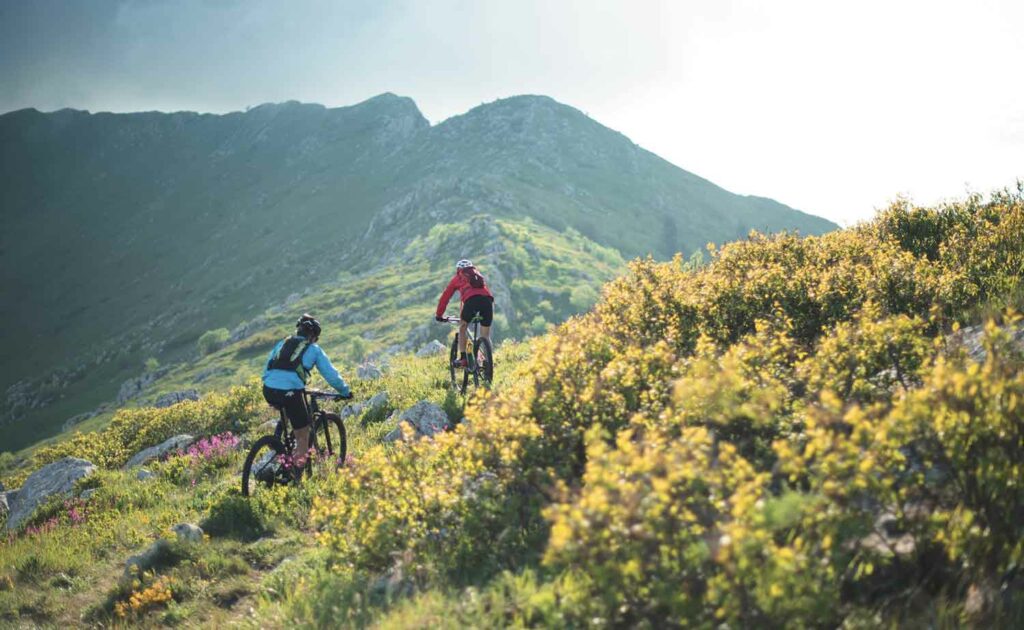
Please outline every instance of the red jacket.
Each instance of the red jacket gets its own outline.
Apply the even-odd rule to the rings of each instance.
[[[470,297],[481,295],[493,297],[491,293],[486,286],[479,288],[475,288],[471,286],[468,278],[461,273],[457,272],[449,282],[439,300],[436,312],[436,317],[442,317],[454,292],[458,291],[460,295],[460,299],[463,305]]]

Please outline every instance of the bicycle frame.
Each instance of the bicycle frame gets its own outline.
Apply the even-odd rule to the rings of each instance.
[[[317,401],[319,392],[304,391],[303,395],[310,421],[309,447],[314,450],[317,446],[317,433],[315,429],[322,413]],[[282,406],[279,410],[279,419],[274,434],[289,450],[293,450],[295,446],[295,439],[294,430],[287,418],[285,410]]]
[[[475,315],[471,321],[467,325],[467,332],[466,347],[471,348],[475,347],[479,338],[479,330],[481,319],[479,315]],[[446,317],[445,319],[448,323],[461,326],[462,320],[458,317]],[[472,361],[475,366],[476,361],[476,357],[472,357]],[[469,354],[467,351],[467,358],[469,358]]]

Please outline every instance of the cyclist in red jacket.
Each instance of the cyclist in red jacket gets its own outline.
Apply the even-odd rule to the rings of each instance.
[[[461,303],[461,310],[459,332],[459,358],[452,364],[458,368],[465,368],[468,364],[466,358],[468,325],[474,317],[480,316],[480,337],[489,339],[491,326],[493,321],[493,296],[487,287],[485,279],[468,259],[457,261],[455,274],[449,282],[439,300],[435,315],[437,321],[445,321],[444,313],[455,290],[459,292]]]

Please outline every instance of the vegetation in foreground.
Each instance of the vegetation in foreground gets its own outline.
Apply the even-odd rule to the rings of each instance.
[[[65,503],[50,505],[0,548],[0,606],[4,617],[54,625],[84,611],[86,621],[148,623],[243,621],[258,625],[422,627],[525,626],[870,627],[900,625],[1019,627],[1024,621],[1020,568],[1024,553],[1024,362],[1015,310],[1024,303],[1024,193],[1019,190],[927,210],[897,203],[869,224],[815,238],[754,236],[714,251],[707,266],[635,261],[628,275],[606,286],[595,309],[528,343],[508,346],[496,392],[471,399],[458,429],[432,440],[384,445],[378,440],[387,424],[356,428],[351,466],[257,505],[234,497],[237,461],[219,467],[162,463],[149,483],[112,469],[83,482],[101,488],[82,508],[95,511],[78,524]],[[191,547],[172,546],[165,564],[133,581],[118,579],[125,555],[175,522],[192,518],[212,525],[210,541]],[[383,381],[397,408],[422,396],[445,402],[443,372],[411,358]],[[124,448],[111,425],[104,453]],[[61,453],[39,450],[35,465]],[[207,403],[191,403],[198,418]],[[245,524],[242,534],[224,523]]]

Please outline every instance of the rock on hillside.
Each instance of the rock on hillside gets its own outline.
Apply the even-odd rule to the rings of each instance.
[[[132,456],[123,467],[130,468],[143,465],[148,462],[173,452],[184,449],[191,445],[196,439],[191,435],[185,434],[181,434],[172,437],[157,445],[145,449]]]
[[[410,407],[399,414],[399,425],[382,439],[386,442],[393,442],[405,439],[405,433],[411,431],[412,437],[431,437],[445,430],[449,425],[447,414],[436,404],[423,400]],[[407,427],[404,431],[403,424]]]
[[[13,497],[8,496],[10,510],[7,522],[5,526],[7,530],[15,530],[49,497],[55,494],[69,494],[78,480],[94,473],[97,469],[91,462],[82,459],[67,457],[42,467],[31,474]]]

